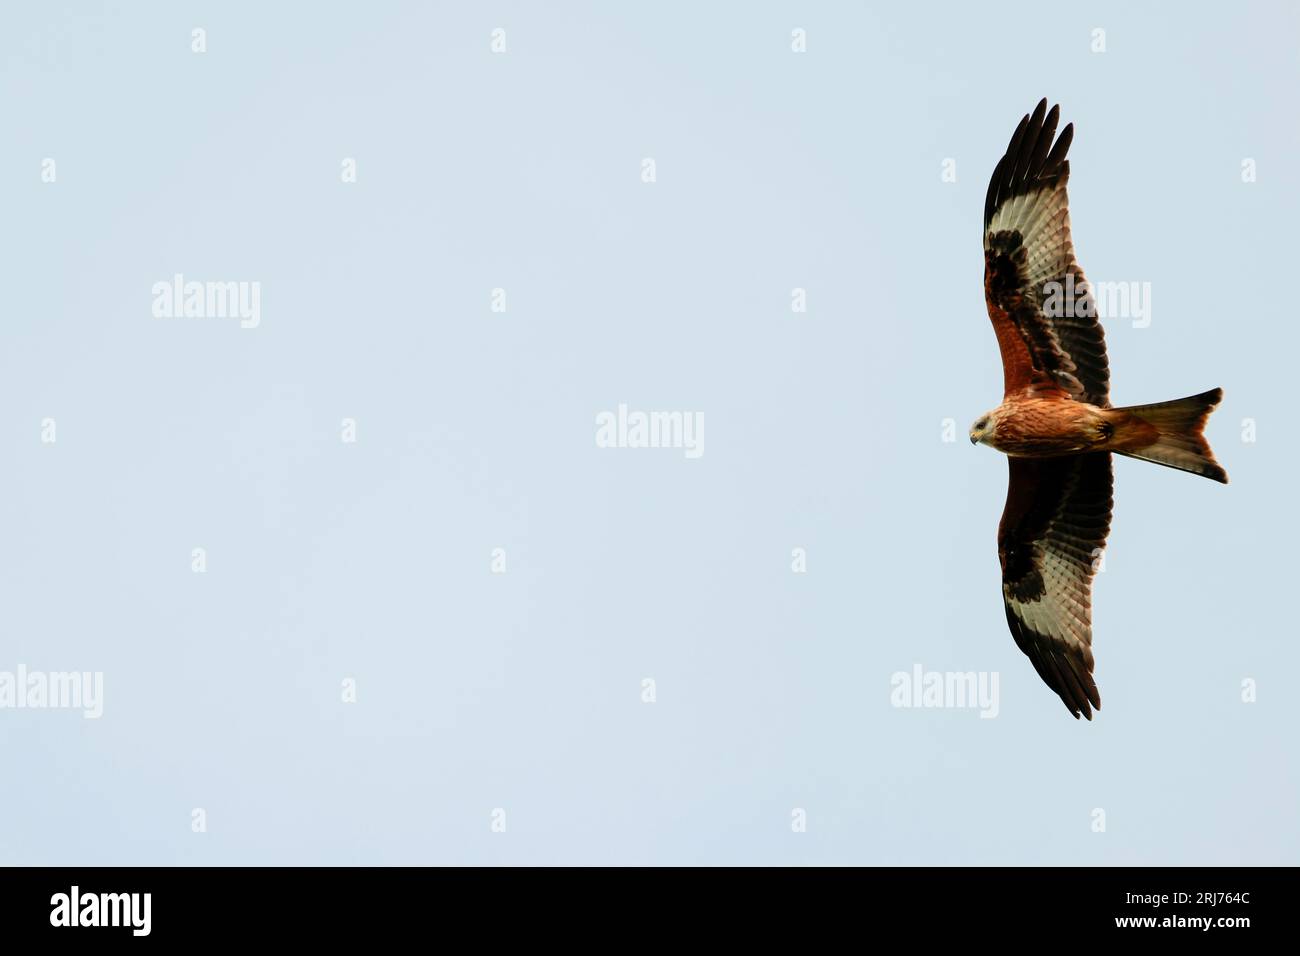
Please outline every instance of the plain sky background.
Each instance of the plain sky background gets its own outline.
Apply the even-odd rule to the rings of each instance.
[[[1011,4],[264,4],[6,4],[0,36],[0,240],[1,668],[103,671],[105,713],[0,710],[0,862],[13,864],[330,863],[1255,864],[1300,862],[1297,756],[1295,266],[1300,201],[1300,17],[1294,4]],[[1090,279],[1152,283],[1152,323],[1107,322],[1115,404],[1154,402],[1222,385],[1227,394],[1208,431],[1231,485],[1118,459],[1114,532],[1094,596],[1099,718],[1075,722],[1013,644],[1003,615],[995,541],[1007,474],[1000,455],[965,442],[967,425],[1000,399],[1002,370],[982,299],[981,213],[987,180],[1020,116],[1047,95],[1075,125],[1070,191],[1075,244]],[[152,284],[175,275],[262,283],[262,323],[152,318]],[[1000,714],[891,708],[890,675],[914,666],[1000,673]],[[706,453],[596,448],[595,415],[618,406],[703,412]],[[808,313],[791,313],[792,288],[807,288]],[[491,574],[491,549],[506,549],[508,573]],[[41,419],[57,420],[57,443],[41,444]],[[191,53],[192,28],[207,29],[207,53]],[[791,573],[794,547],[807,549],[808,573]],[[507,313],[489,310],[494,287],[507,289]],[[807,30],[807,53],[791,53],[792,29]],[[207,573],[190,571],[194,547],[207,549]],[[345,157],[357,159],[358,182],[340,182]],[[345,417],[358,421],[356,444],[339,440]],[[655,158],[658,182],[641,182],[642,158]],[[792,809],[807,810],[807,833],[791,832]],[[192,809],[206,810],[208,832],[191,832]],[[509,52],[489,52],[499,26]]]

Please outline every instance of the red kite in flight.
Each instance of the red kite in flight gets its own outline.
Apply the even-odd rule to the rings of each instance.
[[[1093,299],[1072,247],[1066,190],[1072,123],[1054,140],[1060,107],[1047,111],[1045,99],[1020,122],[989,183],[984,213],[985,295],[1005,371],[1003,403],[973,423],[969,438],[1008,455],[1010,485],[997,537],[1006,617],[1017,645],[1074,716],[1091,718],[1100,703],[1091,648],[1091,580],[1109,529],[1112,503],[1112,452],[1228,482],[1202,434],[1207,419],[1222,397],[1221,389],[1158,404],[1113,408],[1109,400],[1109,372],[1104,338]],[[1061,291],[1074,293],[1065,305]]]

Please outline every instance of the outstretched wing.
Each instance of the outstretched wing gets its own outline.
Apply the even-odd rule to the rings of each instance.
[[[1053,143],[1060,110],[1056,105],[1047,113],[1045,99],[1021,121],[991,179],[987,193],[984,217],[985,285],[987,307],[998,338],[1004,366],[1004,388],[1007,395],[1029,388],[1061,389],[1077,400],[1108,406],[1109,371],[1103,333],[1082,270],[1075,259],[1071,238],[1066,187],[1070,166],[1065,157],[1074,134],[1071,123]]]
[[[1112,504],[1112,469],[1110,452],[1040,459],[1009,457],[1010,473],[1007,502],[999,529],[998,543],[1007,620],[1017,645],[1030,659],[1041,678],[1056,692],[1074,716],[1092,718],[1092,708],[1100,709],[1100,696],[1092,675],[1094,661],[1091,649],[1091,578],[1109,529]]]

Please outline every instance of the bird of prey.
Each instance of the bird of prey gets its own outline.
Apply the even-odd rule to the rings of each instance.
[[[1042,678],[1077,719],[1101,708],[1091,647],[1091,579],[1109,530],[1112,504],[1112,452],[1228,482],[1202,434],[1207,419],[1222,397],[1221,388],[1162,403],[1115,408],[1110,405],[1107,353],[1093,298],[1073,250],[1066,194],[1072,123],[1055,136],[1060,107],[1047,110],[1045,99],[1020,122],[988,185],[983,227],[985,303],[997,337],[1004,370],[1003,403],[974,422],[968,437],[1008,455],[1010,484],[997,536],[1006,616],[1014,640]]]

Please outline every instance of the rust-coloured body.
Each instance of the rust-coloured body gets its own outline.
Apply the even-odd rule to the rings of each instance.
[[[1124,409],[1103,408],[1074,400],[1062,392],[1040,393],[1007,399],[991,415],[992,431],[985,443],[1009,456],[1043,458],[1099,451],[1131,452],[1154,444],[1159,438],[1158,429]]]

